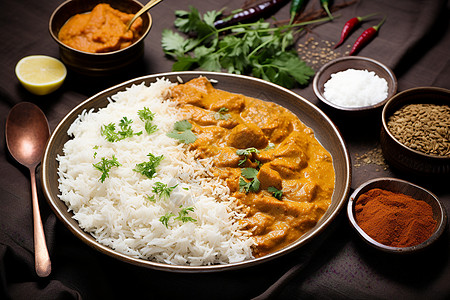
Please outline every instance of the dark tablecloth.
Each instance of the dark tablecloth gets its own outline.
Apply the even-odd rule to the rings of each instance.
[[[15,64],[25,55],[42,54],[59,57],[58,48],[48,32],[48,21],[52,11],[63,1],[1,0],[0,5],[0,149],[0,299],[128,299],[133,298],[156,299],[250,299],[258,296],[279,299],[322,298],[339,299],[448,299],[450,295],[450,241],[448,228],[438,243],[424,252],[412,255],[392,256],[373,250],[360,241],[348,223],[344,209],[338,217],[320,236],[304,247],[276,260],[261,265],[240,270],[208,274],[181,274],[158,271],[133,266],[103,255],[87,246],[71,234],[51,211],[41,191],[39,191],[41,212],[53,268],[50,277],[38,278],[34,270],[33,237],[30,183],[28,170],[16,163],[7,150],[4,135],[5,123],[8,112],[14,104],[24,101],[34,102],[46,113],[52,130],[74,106],[103,89],[139,76],[170,71],[172,63],[162,52],[160,43],[162,29],[173,28],[174,9],[186,9],[192,4],[202,12],[226,7],[230,10],[241,7],[245,1],[231,0],[200,0],[182,1],[166,0],[152,10],[153,26],[146,40],[145,56],[138,67],[112,78],[88,79],[70,72],[62,88],[48,96],[34,96],[21,87],[14,74]],[[374,0],[359,1],[336,12],[340,17],[331,22],[313,28],[298,40],[302,45],[312,38],[320,45],[323,41],[336,42],[344,22],[352,17],[377,12],[387,15],[387,22],[381,27],[378,37],[358,54],[379,60],[393,69],[398,79],[398,91],[420,86],[435,86],[450,89],[450,58],[449,2],[444,0]],[[405,179],[432,190],[441,200],[448,211],[450,205],[449,177],[438,180],[411,177],[385,165],[379,156],[379,114],[367,118],[344,117],[319,103],[310,85],[293,90],[323,109],[338,126],[347,142],[352,159],[353,189],[365,181],[373,178],[389,176]],[[341,55],[363,30],[377,23],[375,19],[366,23],[355,32],[340,51]],[[279,20],[288,19],[288,4],[275,15]],[[307,9],[319,9],[319,1],[309,1]],[[336,0],[333,7],[344,2]]]

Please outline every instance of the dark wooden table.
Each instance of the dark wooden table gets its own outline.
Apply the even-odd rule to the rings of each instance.
[[[393,256],[378,252],[363,244],[349,225],[345,209],[326,231],[306,247],[263,265],[240,270],[210,274],[177,274],[136,267],[104,256],[84,244],[70,233],[51,211],[40,191],[40,203],[53,269],[49,278],[38,278],[34,271],[31,201],[28,171],[13,160],[7,151],[4,135],[6,116],[13,105],[27,100],[38,105],[45,112],[52,130],[74,106],[103,89],[139,76],[170,71],[173,62],[163,55],[161,47],[161,31],[166,28],[173,28],[174,11],[193,5],[203,12],[224,7],[232,10],[241,7],[245,1],[231,0],[201,0],[181,1],[166,0],[152,10],[153,26],[146,40],[145,56],[139,65],[126,73],[107,78],[89,79],[70,72],[62,88],[50,95],[40,97],[32,95],[21,87],[14,74],[15,64],[25,55],[42,54],[59,57],[58,48],[48,33],[48,21],[52,12],[62,1],[3,0],[0,4],[0,135],[0,271],[0,299],[130,299],[134,298],[155,299],[250,299],[263,293],[272,286],[267,295],[279,299],[321,298],[334,299],[445,299],[450,297],[450,235],[448,229],[436,245],[420,254]],[[409,0],[358,1],[335,12],[341,16],[329,23],[312,28],[297,41],[305,48],[316,42],[316,49],[337,41],[343,24],[352,17],[377,12],[387,15],[387,20],[374,41],[360,52],[361,56],[377,59],[393,69],[398,79],[398,91],[420,86],[435,86],[450,89],[450,57],[449,2],[444,0],[415,1]],[[361,118],[344,116],[320,104],[314,95],[311,85],[293,90],[321,108],[339,127],[351,153],[353,178],[352,189],[369,179],[380,177],[395,177],[405,179],[429,189],[437,195],[449,211],[450,205],[449,178],[433,179],[412,177],[394,169],[384,162],[379,146],[380,112]],[[359,28],[340,50],[329,55],[340,56],[362,31],[378,22],[370,21]],[[280,20],[288,19],[288,4],[275,15]],[[309,1],[307,10],[319,9],[319,1]],[[310,65],[317,69],[323,62],[310,60]],[[345,2],[336,0],[335,5]]]

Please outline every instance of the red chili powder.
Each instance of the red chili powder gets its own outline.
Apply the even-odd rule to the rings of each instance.
[[[382,244],[395,247],[407,247],[417,245],[425,241],[431,236],[435,229],[437,223],[433,218],[432,207],[424,201],[415,199],[407,195],[384,190],[376,188],[368,191],[364,194],[360,195],[356,202],[355,209],[356,222],[370,237]]]

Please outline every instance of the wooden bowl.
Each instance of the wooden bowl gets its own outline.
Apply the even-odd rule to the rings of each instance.
[[[106,2],[101,0],[70,0],[61,4],[52,14],[49,21],[49,30],[50,34],[59,47],[61,59],[68,68],[78,73],[89,76],[102,76],[116,73],[133,63],[143,56],[144,50],[144,40],[151,28],[152,24],[152,20],[150,14],[146,13],[141,16],[143,23],[143,29],[142,36],[135,42],[126,48],[115,51],[104,53],[90,53],[78,50],[70,47],[61,42],[58,38],[58,34],[62,26],[74,15],[91,11],[97,4]],[[112,0],[107,2],[114,8],[126,13],[133,14],[139,11],[144,6],[136,0]]]
[[[425,249],[438,240],[446,228],[447,222],[447,214],[446,210],[435,195],[426,189],[404,180],[393,178],[377,178],[364,183],[353,192],[349,199],[347,207],[347,214],[351,225],[362,239],[369,245],[379,250],[390,253],[410,253],[419,251]],[[411,196],[415,199],[425,201],[432,207],[433,215],[433,219],[437,222],[436,227],[432,235],[427,240],[420,244],[409,247],[393,247],[382,244],[376,241],[367,234],[357,223],[355,217],[355,204],[360,195],[374,188],[378,188],[396,193],[400,193]]]
[[[318,99],[327,105],[336,109],[348,112],[357,112],[366,111],[381,107],[397,92],[397,80],[395,75],[392,70],[380,62],[373,59],[359,56],[346,56],[333,60],[322,66],[316,74],[313,80],[313,90]],[[328,100],[324,95],[324,84],[330,79],[332,74],[347,70],[347,69],[366,70],[374,72],[379,77],[385,79],[388,84],[388,94],[387,98],[380,102],[369,106],[351,107],[340,106]]]
[[[399,109],[405,105],[410,104],[422,103],[443,104],[450,105],[450,90],[434,87],[419,87],[407,90],[397,94],[388,101],[384,107],[382,113],[382,125],[380,138],[380,142],[384,157],[393,166],[401,171],[406,172],[410,174],[422,176],[448,176],[450,173],[450,156],[439,156],[426,154],[408,147],[395,138],[393,134],[389,131],[387,124],[390,116]]]

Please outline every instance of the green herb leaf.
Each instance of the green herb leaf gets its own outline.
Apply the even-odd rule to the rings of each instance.
[[[191,70],[197,68],[210,71],[219,71],[226,70],[231,73],[251,75],[291,88],[297,85],[306,85],[314,74],[313,69],[307,66],[305,62],[299,58],[294,48],[295,42],[294,29],[302,30],[304,25],[321,22],[328,21],[328,18],[317,19],[300,24],[292,24],[273,27],[268,22],[260,21],[244,24],[239,24],[220,29],[214,28],[214,21],[222,12],[210,11],[201,16],[197,9],[191,6],[189,11],[176,11],[175,27],[181,32],[186,34],[186,38],[167,29],[163,31],[162,40],[162,47],[164,52],[176,60],[172,68],[173,71]]]
[[[175,218],[175,220],[179,220],[183,222],[183,223],[188,222],[196,222],[197,220],[187,216],[190,210],[192,213],[194,210],[194,208],[192,207],[187,207],[181,209],[178,214],[178,217]],[[182,207],[181,205],[180,208]]]
[[[253,147],[249,147],[251,148],[243,149],[238,149],[236,152],[236,154],[240,156],[244,155],[247,156],[251,154],[252,153],[257,153],[258,155],[259,151],[259,150]]]
[[[252,179],[256,178],[257,174],[258,174],[258,170],[257,170],[253,168],[245,168],[241,170],[241,175],[246,178],[248,179]]]
[[[270,186],[269,188],[268,186],[268,191],[273,194],[272,195],[273,197],[279,200],[281,200],[283,193],[281,190],[279,190],[276,188],[272,186]]]
[[[166,186],[168,185],[160,182],[156,182],[153,187],[152,190],[158,197],[160,199],[162,199],[166,200],[170,198],[170,195],[173,190],[178,186],[178,184],[174,186],[170,187]]]
[[[102,157],[100,162],[93,164],[94,167],[101,172],[102,172],[102,174],[99,180],[103,183],[105,179],[109,177],[109,172],[112,167],[117,167],[122,165],[117,161],[117,158],[113,155],[111,159],[108,159],[104,157]]]
[[[114,123],[110,123],[107,125],[103,125],[101,129],[101,135],[105,137],[106,140],[110,142],[114,142],[122,140],[126,138],[131,137],[134,135],[140,135],[143,133],[141,132],[134,133],[130,125],[133,121],[128,119],[127,117],[123,117],[120,121],[119,124],[120,130],[116,132],[116,127]]]
[[[155,114],[150,111],[151,110],[146,107],[142,108],[144,109],[138,111],[139,118],[144,122],[145,129],[147,133],[147,134],[151,134],[157,131],[157,126],[152,124]]]
[[[258,170],[257,170],[253,168],[245,168],[241,170],[241,176],[239,180],[240,191],[245,193],[252,192],[256,192],[258,191],[260,186],[260,182],[257,178]],[[244,178],[251,180],[249,181],[245,180]]]
[[[168,223],[170,219],[170,218],[176,216],[172,213],[170,212],[165,215],[160,217],[159,221],[167,228],[168,228]]]
[[[217,120],[228,120],[230,118],[230,114],[227,114],[228,110],[229,112],[228,108],[222,107],[218,110],[218,111],[214,113],[214,118]]]
[[[150,157],[148,162],[144,162],[137,164],[136,165],[135,169],[132,170],[142,174],[149,178],[153,178],[153,177],[156,172],[156,168],[157,168],[164,157],[163,155],[159,156],[156,156],[151,153],[150,153],[146,156]]]
[[[154,195],[151,196],[147,195],[146,194],[146,199],[151,202],[156,202],[156,199]]]
[[[114,142],[118,140],[118,136],[116,132],[115,131],[115,125],[114,123],[110,123],[107,125],[103,125],[101,131],[101,135],[105,137],[106,140],[110,142]]]
[[[236,152],[237,155],[241,156],[245,156],[245,158],[241,160],[239,160],[238,165],[238,166],[242,166],[247,160],[249,155],[252,153],[259,153],[259,150],[253,147],[245,149],[238,149]]]
[[[186,120],[182,120],[184,121],[179,121],[174,124],[174,129],[166,135],[172,138],[177,139],[184,143],[189,144],[195,142],[197,138],[195,134],[191,131],[192,126],[193,125]]]

